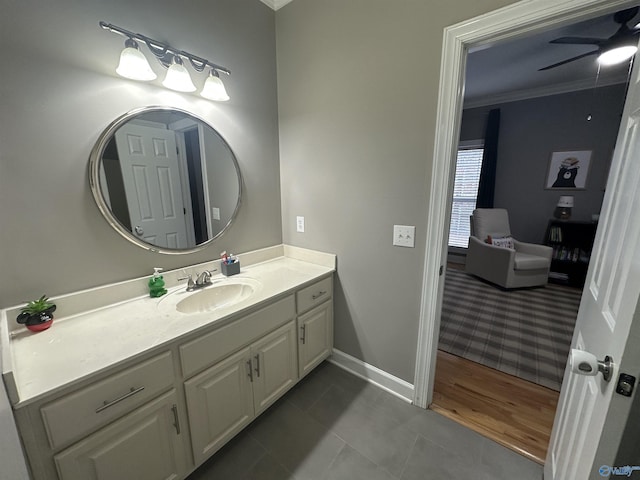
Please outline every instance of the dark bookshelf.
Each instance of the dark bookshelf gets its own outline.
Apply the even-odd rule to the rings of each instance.
[[[562,220],[549,220],[545,237],[545,243],[553,248],[553,252],[549,280],[583,288],[585,280],[597,227],[597,223],[589,222]]]

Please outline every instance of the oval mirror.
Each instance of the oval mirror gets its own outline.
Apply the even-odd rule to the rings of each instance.
[[[241,202],[242,178],[234,153],[219,133],[204,121],[183,110],[161,107],[144,107],[130,112],[117,119],[102,133],[90,155],[89,167],[90,185],[96,203],[109,224],[124,237],[138,246],[153,251],[172,254],[193,253],[224,233],[234,220]]]

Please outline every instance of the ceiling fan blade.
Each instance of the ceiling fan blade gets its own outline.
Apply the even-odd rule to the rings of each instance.
[[[595,45],[599,45],[607,40],[605,39],[596,38],[588,37],[561,37],[550,41],[549,43],[560,44],[578,44]]]
[[[547,70],[566,64],[577,60],[588,56],[597,54],[600,50],[596,50],[580,55],[571,58],[539,69],[538,71],[543,71]]]

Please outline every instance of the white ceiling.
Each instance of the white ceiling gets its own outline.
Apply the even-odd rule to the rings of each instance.
[[[282,7],[294,0],[259,0],[263,3],[267,5],[274,10],[277,10]]]
[[[467,60],[467,74],[465,86],[465,108],[578,90],[593,88],[598,74],[598,66],[594,55],[545,71],[538,71],[538,69],[596,49],[594,45],[549,44],[550,40],[565,36],[607,38],[614,34],[620,26],[613,21],[613,14],[604,16],[554,30],[514,40],[470,53]],[[617,66],[602,68],[597,79],[597,86],[602,86],[626,82],[629,66],[628,62]],[[640,14],[627,24],[632,29],[640,19]]]

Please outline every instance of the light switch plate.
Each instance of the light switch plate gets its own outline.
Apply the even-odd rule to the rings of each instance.
[[[212,216],[213,220],[220,220],[220,209],[216,207],[212,207]]]
[[[296,231],[302,233],[304,233],[305,229],[305,221],[304,216],[297,216],[296,219]]]
[[[394,225],[393,238],[393,245],[396,246],[415,248],[415,226],[398,225]]]

